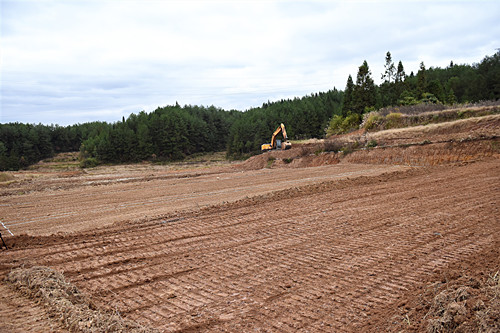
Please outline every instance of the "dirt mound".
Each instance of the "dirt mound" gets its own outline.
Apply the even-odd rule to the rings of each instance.
[[[422,283],[415,286],[403,295],[399,302],[378,310],[384,315],[375,317],[363,327],[363,331],[377,331],[381,329],[392,332],[427,332],[431,333],[444,332],[500,332],[500,251],[497,242],[494,247],[472,256],[461,262],[450,266],[425,279]]]
[[[343,152],[332,152],[324,151],[329,143],[323,143],[307,147],[300,147],[288,152],[270,152],[254,156],[236,167],[245,170],[255,170],[265,168],[297,168],[312,167],[342,163],[347,164],[357,163],[366,164],[376,164],[422,166],[443,165],[455,163],[464,163],[497,156],[500,154],[500,138],[484,139],[479,138],[461,141],[437,142],[433,143],[429,141],[411,144],[404,144],[393,146],[379,146],[371,148],[357,148],[350,152],[350,148]]]
[[[460,120],[444,123],[367,133],[362,130],[346,135],[333,136],[327,140],[319,140],[304,144],[294,144],[292,149],[285,151],[271,151],[255,156],[240,164],[236,167],[245,170],[253,170],[265,168],[299,168],[345,163],[383,164],[398,165],[425,166],[467,162],[491,157],[500,154],[500,114]]]
[[[480,160],[500,155],[500,139],[494,139],[492,140],[482,140],[461,142],[427,143],[404,146],[392,147],[377,147],[370,149],[356,151],[346,156],[342,159],[342,163],[356,163],[379,164],[419,166],[443,165],[455,163],[463,163]]]
[[[94,305],[73,285],[65,280],[62,274],[47,267],[33,267],[28,269],[20,268],[13,271],[7,276],[7,282],[21,292],[29,297],[37,300],[49,308],[49,311],[52,316],[58,318],[70,331],[89,332],[156,332],[156,330],[145,328],[133,322],[123,319],[119,313],[104,313],[96,310]]]
[[[426,141],[430,142],[459,141],[496,137],[500,136],[500,115],[490,115],[488,116],[452,121],[444,123],[425,125],[366,133],[363,137],[364,141],[368,141],[373,140],[382,146],[412,144],[420,143]]]
[[[234,167],[244,170],[256,170],[264,168],[301,168],[335,164],[339,163],[339,157],[334,154],[325,152],[324,142],[320,141],[318,142],[303,144],[296,144],[292,149],[283,151],[279,150],[271,151],[254,156],[242,163]]]
[[[0,284],[0,332],[5,333],[36,333],[40,332],[61,333],[67,333],[68,329],[58,322],[51,319],[49,314],[46,309],[30,298],[23,296],[13,288],[2,281]]]

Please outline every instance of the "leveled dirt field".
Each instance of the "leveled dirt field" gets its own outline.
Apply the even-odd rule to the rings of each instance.
[[[234,201],[248,197],[291,188],[328,180],[343,179],[362,175],[375,176],[385,172],[404,170],[405,166],[341,165],[325,166],[317,168],[305,168],[291,172],[279,169],[267,169],[243,171],[238,168],[195,169],[179,171],[159,170],[149,170],[149,166],[115,167],[117,174],[107,168],[68,178],[39,177],[18,186],[24,186],[24,191],[21,195],[10,192],[0,197],[1,221],[15,235],[23,234],[34,235],[49,235],[59,232],[71,232],[92,229],[123,221],[149,219],[153,217],[187,209],[193,210],[211,205]],[[128,169],[136,175],[127,174]]]
[[[111,313],[161,331],[205,332],[317,332],[436,331],[459,328],[463,333],[481,327],[498,330],[499,293],[498,286],[500,235],[500,172],[499,143],[496,137],[433,143],[430,134],[425,145],[390,147],[359,151],[349,155],[321,152],[315,147],[310,155],[299,147],[280,154],[261,155],[241,164],[199,169],[169,170],[145,166],[116,167],[116,176],[101,168],[68,177],[13,175],[17,181],[2,188],[0,220],[15,234],[2,233],[10,249],[0,253],[0,279],[4,279],[11,270],[19,267],[46,266],[59,272],[91,300],[93,310]],[[49,306],[41,308],[22,296],[9,284],[3,282],[0,320],[10,332],[43,331],[50,325],[58,332],[60,313]],[[36,319],[21,317],[22,313],[33,314]],[[300,166],[339,163],[317,167]],[[445,152],[451,158],[443,159],[440,152]],[[375,158],[377,150],[385,158]],[[264,169],[256,168],[264,161]]]

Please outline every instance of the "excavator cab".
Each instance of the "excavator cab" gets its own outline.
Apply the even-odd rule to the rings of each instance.
[[[263,151],[267,151],[275,149],[279,149],[284,150],[289,149],[291,148],[291,144],[288,140],[288,139],[285,127],[283,123],[280,124],[280,125],[274,132],[271,139],[271,143],[266,143],[261,145],[261,150]],[[276,136],[280,133],[282,133],[284,141],[278,140],[276,138]]]

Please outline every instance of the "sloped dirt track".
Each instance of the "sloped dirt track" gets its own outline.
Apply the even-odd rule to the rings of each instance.
[[[99,307],[115,311],[140,323],[168,331],[286,332],[307,331],[317,332],[356,331],[384,315],[379,310],[395,302],[410,288],[448,265],[479,255],[487,249],[499,246],[500,159],[492,158],[464,165],[420,168],[351,179],[334,180],[242,200],[232,203],[194,211],[116,224],[90,232],[82,232],[62,237],[50,236],[24,240],[20,238],[14,249],[2,253],[1,262],[2,274],[19,265],[46,265],[63,272],[67,278],[92,297]]]

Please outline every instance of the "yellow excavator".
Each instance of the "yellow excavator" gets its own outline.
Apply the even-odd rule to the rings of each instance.
[[[275,149],[279,149],[284,150],[289,149],[291,148],[291,144],[288,140],[288,139],[285,127],[283,123],[280,124],[280,125],[274,132],[271,139],[271,143],[266,143],[261,145],[261,150],[263,151],[267,151]],[[276,139],[276,136],[281,132],[283,136],[283,141],[279,140]]]

